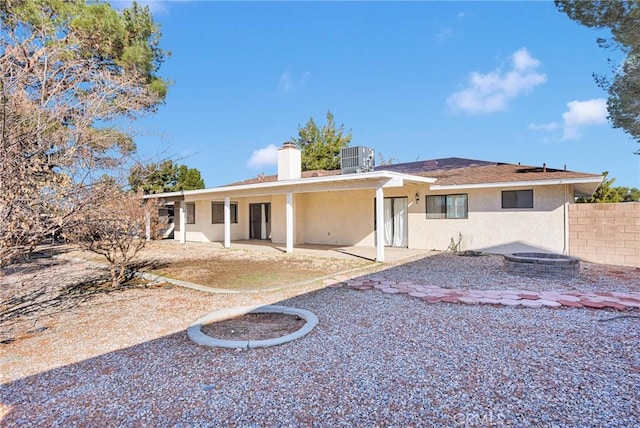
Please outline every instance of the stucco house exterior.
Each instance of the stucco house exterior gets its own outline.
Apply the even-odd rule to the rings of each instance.
[[[460,243],[460,250],[477,250],[497,253],[510,251],[517,245],[558,253],[568,253],[568,207],[576,196],[591,195],[603,179],[601,175],[538,167],[456,158],[449,158],[380,166],[363,172],[345,173],[341,171],[301,171],[301,153],[292,143],[285,143],[278,153],[278,174],[273,176],[263,176],[224,186],[198,190],[149,195],[175,204],[175,239],[181,242],[221,242],[229,248],[235,240],[259,239],[286,245],[286,251],[293,252],[296,244],[324,244],[340,246],[376,246],[376,259],[384,262],[384,248],[390,246],[424,249],[446,250],[453,240]]]

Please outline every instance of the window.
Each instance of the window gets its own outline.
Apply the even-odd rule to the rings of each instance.
[[[464,219],[468,218],[468,194],[456,194],[454,195],[449,195],[427,196],[426,205],[426,217],[429,219]]]
[[[517,190],[515,191],[502,191],[502,209],[525,208],[533,208],[533,190]]]
[[[224,224],[224,202],[212,202],[212,224]],[[237,203],[232,202],[230,205],[230,223],[238,223],[237,216]]]
[[[186,203],[186,223],[189,224],[195,224],[195,203]]]

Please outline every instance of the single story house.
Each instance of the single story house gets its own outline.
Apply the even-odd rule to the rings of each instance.
[[[287,252],[293,252],[295,244],[325,244],[341,246],[376,246],[376,260],[384,262],[384,250],[387,246],[425,249],[446,250],[452,242],[459,243],[460,250],[478,250],[497,253],[510,251],[517,245],[558,253],[568,253],[568,206],[578,196],[591,195],[603,179],[602,175],[539,167],[456,158],[448,158],[372,167],[373,152],[363,147],[348,148],[353,153],[366,153],[346,168],[343,150],[343,169],[335,171],[301,171],[301,153],[292,143],[286,143],[278,150],[278,173],[273,176],[263,176],[219,187],[145,196],[175,203],[175,224],[174,239],[179,241],[222,242],[228,248],[234,240],[268,240],[277,244],[285,244]]]

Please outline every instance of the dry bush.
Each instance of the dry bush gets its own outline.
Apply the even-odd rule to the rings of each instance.
[[[93,209],[85,211],[73,224],[66,227],[64,231],[64,237],[90,251],[105,257],[109,264],[112,287],[118,286],[124,282],[139,252],[145,245],[147,241],[146,232],[152,240],[158,237],[159,232],[165,225],[158,217],[158,204],[156,200],[143,201],[140,194],[123,191],[104,186],[96,189],[101,195],[101,202],[94,205]]]

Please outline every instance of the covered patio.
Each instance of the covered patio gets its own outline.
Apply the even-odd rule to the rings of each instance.
[[[376,247],[354,246],[343,246],[312,244],[298,244],[293,246],[293,253],[300,255],[305,255],[317,257],[346,259],[349,260],[363,260],[376,261]],[[270,252],[287,253],[286,245],[273,243],[269,241],[261,240],[238,240],[231,242],[229,249],[238,250]],[[418,249],[414,249],[391,247],[385,248],[385,262],[390,263],[396,263],[405,260],[435,254],[433,251]],[[195,245],[213,248],[225,249],[223,242],[190,242],[185,245]]]
[[[311,195],[335,193],[369,191],[375,203],[375,224],[384,224],[387,220],[384,207],[385,191],[389,189],[401,189],[407,185],[427,185],[433,183],[434,179],[386,171],[377,171],[357,174],[316,177],[302,179],[296,178],[273,182],[242,184],[206,189],[144,196],[147,198],[161,198],[178,204],[176,232],[179,242],[184,243],[188,241],[186,234],[187,220],[186,204],[194,201],[217,202],[224,204],[223,235],[219,242],[226,249],[250,242],[254,245],[269,247],[289,253],[303,251],[331,251],[334,257],[341,254],[351,257],[370,259],[379,262],[393,261],[412,251],[425,251],[403,248],[385,247],[384,228],[367,229],[367,233],[374,233],[375,246],[371,247],[345,245],[339,246],[316,244],[311,245],[304,242],[298,242],[296,226],[297,195]],[[231,209],[232,201],[244,200],[248,202],[251,198],[268,197],[273,198],[273,207],[279,214],[271,214],[282,222],[281,240],[251,241],[233,239],[231,229],[232,222]],[[350,216],[346,212],[345,219]],[[337,217],[334,221],[341,222]]]

